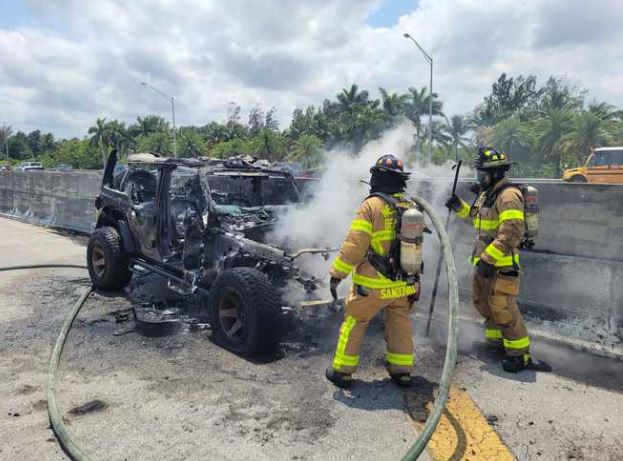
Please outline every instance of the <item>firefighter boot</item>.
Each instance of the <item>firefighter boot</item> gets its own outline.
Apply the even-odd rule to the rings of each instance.
[[[516,373],[530,367],[530,365],[533,363],[529,354],[524,354],[521,356],[506,356],[502,361],[502,368],[506,371],[510,373]]]
[[[398,386],[403,387],[411,387],[412,383],[411,379],[411,375],[408,373],[396,373],[392,374],[390,373],[391,378]]]
[[[336,386],[340,388],[349,388],[352,384],[352,375],[349,373],[343,373],[336,371],[331,367],[326,369],[326,373],[325,374],[326,378],[330,381]]]

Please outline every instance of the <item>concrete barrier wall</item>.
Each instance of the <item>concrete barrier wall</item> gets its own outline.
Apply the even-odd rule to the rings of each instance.
[[[522,282],[519,300],[524,310],[536,312],[540,317],[553,319],[566,316],[589,317],[606,320],[611,324],[623,324],[623,186],[610,185],[577,184],[538,180],[530,183],[539,189],[541,207],[539,236],[535,239],[536,245],[534,250],[521,250]],[[467,296],[471,296],[471,270],[469,259],[473,245],[474,230],[470,222],[453,217],[450,222],[449,232],[453,240],[455,258],[459,274],[459,284],[462,292]],[[441,213],[448,213],[442,205],[450,192],[451,185],[449,181],[418,181],[414,186],[417,193],[431,200]],[[470,182],[461,182],[457,189],[457,194],[470,203],[475,195],[468,190]],[[434,265],[436,258],[429,257]]]
[[[542,316],[588,316],[602,318],[621,323],[623,315],[623,186],[593,185],[540,181],[534,183],[540,191],[541,203],[540,232],[534,252],[522,251],[523,280],[520,301],[525,308],[535,310]],[[94,225],[94,199],[100,189],[101,173],[92,171],[68,172],[39,172],[1,171],[0,176],[0,213],[16,216],[35,223],[90,233]],[[473,230],[469,224],[455,218],[451,221],[450,233],[454,240],[455,257],[459,271],[461,289],[467,296],[471,290],[469,256],[472,246]],[[444,215],[443,201],[447,198],[450,182],[441,181],[414,181],[413,186],[417,193],[429,198]],[[436,255],[434,249],[429,247],[427,252],[428,282],[432,281]],[[313,192],[314,180],[299,180],[298,182],[306,197]],[[457,193],[467,200],[472,198],[467,182],[461,182]]]
[[[89,233],[93,229],[95,212],[94,199],[99,192],[101,181],[101,173],[90,171],[66,172],[31,171],[26,172],[16,171],[1,171],[0,176],[0,213],[11,215],[39,224]]]

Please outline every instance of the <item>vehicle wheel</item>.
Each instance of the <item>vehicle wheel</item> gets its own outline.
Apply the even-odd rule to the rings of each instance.
[[[278,292],[272,285],[264,274],[252,268],[241,267],[226,270],[220,274],[214,283],[210,291],[211,295],[210,318],[214,339],[226,348],[242,355],[255,356],[273,351],[281,338],[282,328],[281,298]]]
[[[570,182],[577,183],[586,183],[587,181],[585,177],[580,175],[575,175],[570,178]]]
[[[123,248],[120,236],[116,229],[112,227],[101,227],[93,232],[90,237],[87,249],[87,265],[90,277],[93,284],[96,288],[104,290],[118,290],[126,286],[130,281],[132,274],[128,266],[128,258]]]

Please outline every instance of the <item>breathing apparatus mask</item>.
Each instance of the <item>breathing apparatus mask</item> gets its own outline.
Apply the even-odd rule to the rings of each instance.
[[[470,188],[471,191],[477,194],[491,190],[497,183],[505,177],[509,167],[500,167],[498,168],[477,169],[474,178],[474,182]]]
[[[493,176],[490,170],[476,170],[475,177],[475,183],[477,186],[479,191],[485,191],[489,189],[493,186]]]

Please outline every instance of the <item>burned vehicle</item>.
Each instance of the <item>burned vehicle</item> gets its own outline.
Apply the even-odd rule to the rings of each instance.
[[[265,243],[266,237],[277,222],[279,214],[300,202],[300,194],[290,173],[261,168],[240,158],[228,160],[163,158],[152,154],[137,154],[128,156],[128,169],[114,176],[118,153],[112,151],[105,169],[101,190],[96,200],[97,216],[96,229],[91,235],[87,250],[87,263],[93,286],[103,290],[118,290],[128,285],[134,272],[149,271],[163,276],[171,290],[183,295],[200,294],[215,339],[226,348],[244,355],[255,355],[269,351],[279,342],[282,331],[282,317],[287,308],[282,300],[282,289],[292,281],[297,281],[306,293],[313,293],[321,282],[316,278],[305,274],[297,267],[296,259],[303,254],[316,254],[328,260],[328,249],[305,249],[293,252]]]

